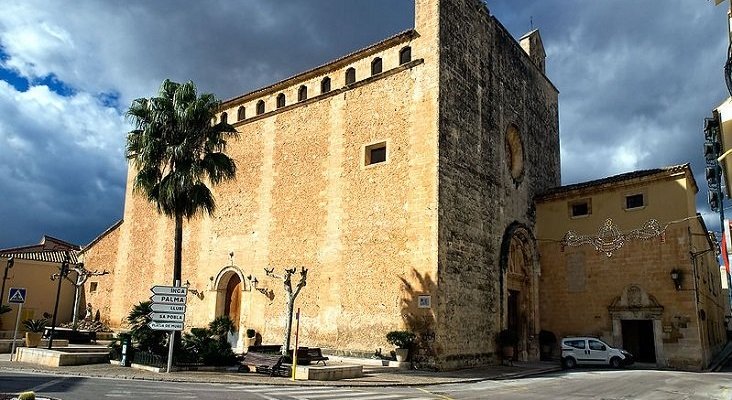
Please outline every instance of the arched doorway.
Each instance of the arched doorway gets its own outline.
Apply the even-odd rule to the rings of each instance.
[[[237,274],[233,274],[229,280],[227,285],[224,303],[224,313],[222,314],[229,316],[235,327],[235,332],[239,332],[240,315],[241,307],[241,288],[242,284],[241,280]]]
[[[228,336],[228,340],[234,349],[238,349],[241,342],[242,330],[240,329],[242,314],[242,307],[243,293],[245,286],[242,273],[236,266],[229,266],[220,271],[217,277],[216,282],[217,299],[216,302],[215,316],[227,315],[233,323],[235,331]]]
[[[503,303],[501,329],[509,329],[515,331],[519,338],[516,355],[519,360],[539,360],[537,337],[538,317],[538,262],[535,256],[535,242],[529,230],[523,225],[514,222],[507,230],[504,236],[501,255],[502,267],[501,286]]]

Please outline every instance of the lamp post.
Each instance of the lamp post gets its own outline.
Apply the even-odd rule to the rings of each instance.
[[[4,272],[4,274],[0,291],[0,306],[2,306],[4,297],[5,284],[7,279],[8,271],[10,269],[14,266],[14,256],[13,258],[12,256],[8,258]]]
[[[69,270],[70,257],[68,252],[66,252],[64,259],[61,265],[59,274],[55,274],[51,276],[51,280],[58,279],[58,284],[53,316],[52,317],[52,322],[51,331],[48,342],[48,347],[49,351],[52,347],[53,340],[55,333],[55,329],[57,318],[58,307],[60,295],[61,285],[64,277],[68,274]]]
[[[722,163],[725,158],[732,154],[732,148],[726,151],[716,159],[717,163],[718,179],[719,183],[717,186],[717,192],[719,204],[718,208],[719,210],[721,225],[722,232],[728,231],[725,229],[724,206],[724,197],[722,191],[722,170],[723,172]],[[728,288],[729,302],[732,308],[732,277],[728,268],[725,272],[726,272]],[[729,265],[729,259],[724,261],[725,265]],[[723,234],[722,240],[729,240]],[[719,131],[721,133],[721,127]],[[730,309],[725,311],[731,311]]]

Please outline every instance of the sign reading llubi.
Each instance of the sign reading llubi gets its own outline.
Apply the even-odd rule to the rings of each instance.
[[[183,329],[186,307],[187,287],[159,286],[155,286],[151,288],[153,294],[150,298],[152,302],[151,306],[152,312],[148,315],[152,321],[147,325],[154,330],[179,331]]]

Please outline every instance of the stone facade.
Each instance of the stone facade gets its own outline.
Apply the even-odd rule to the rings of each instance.
[[[696,186],[690,167],[685,165],[663,169],[635,172],[601,180],[559,188],[544,195],[537,201],[538,224],[537,229],[542,270],[540,283],[541,301],[541,328],[554,332],[559,337],[571,335],[588,335],[600,337],[612,345],[626,348],[646,362],[654,362],[657,366],[697,370],[705,368],[726,342],[724,320],[724,301],[716,256],[716,247],[695,207]],[[660,235],[653,234],[654,229],[645,229],[645,241],[639,234],[626,239],[622,246],[608,252],[598,251],[589,243],[574,248],[563,241],[568,230],[580,235],[601,236],[606,244],[619,237],[606,232],[603,236],[598,231],[609,218],[621,234],[640,229],[652,220],[658,221]],[[643,194],[643,203],[631,208],[627,207],[627,197]],[[670,276],[674,270],[679,274],[678,284]],[[641,330],[636,333],[625,330]]]
[[[262,268],[309,267],[308,283],[296,301],[301,310],[300,343],[346,354],[373,354],[375,349],[392,350],[383,337],[390,330],[409,328],[419,334],[418,362],[443,369],[496,362],[495,335],[512,320],[522,332],[521,358],[537,358],[534,336],[538,331],[538,261],[534,231],[535,222],[534,195],[560,183],[557,91],[543,74],[543,48],[536,32],[527,54],[479,0],[415,0],[416,28],[297,76],[223,103],[221,116],[234,125],[242,136],[227,151],[238,162],[237,180],[214,187],[218,213],[188,221],[184,226],[183,277],[199,295],[189,296],[186,326],[201,326],[222,313],[236,314],[239,332],[233,343],[241,349],[244,329],[255,328],[265,343],[281,343],[285,317],[283,282],[266,277]],[[173,222],[157,215],[153,206],[133,192],[129,173],[123,222],[109,230],[83,252],[88,267],[114,269],[113,274],[96,279],[97,293],[86,296],[112,326],[120,326],[132,305],[149,297],[148,287],[170,282],[173,247]],[[520,316],[511,320],[506,298],[510,290],[521,296],[520,308],[510,311]],[[380,148],[385,148],[385,162],[368,163]],[[351,68],[355,69],[355,82],[346,79]]]

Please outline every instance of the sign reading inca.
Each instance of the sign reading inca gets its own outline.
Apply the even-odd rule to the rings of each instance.
[[[155,286],[151,288],[152,293],[158,295],[166,295],[187,296],[187,287],[160,286]]]
[[[160,286],[155,286],[151,288],[153,295],[149,298],[152,302],[151,306],[152,312],[148,314],[152,321],[148,323],[149,327],[154,330],[179,331],[183,329],[185,318],[187,287]]]

